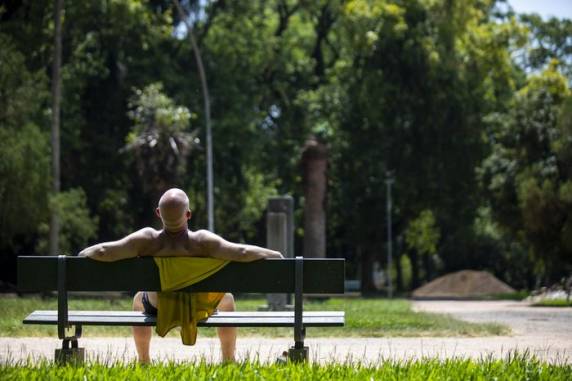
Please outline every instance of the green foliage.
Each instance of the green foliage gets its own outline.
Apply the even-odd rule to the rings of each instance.
[[[523,55],[524,60],[523,64],[532,69],[544,69],[552,63],[556,64],[571,82],[572,80],[572,42],[569,37],[572,35],[572,20],[553,17],[547,20],[543,20],[539,15],[533,14],[520,16],[521,22],[526,26],[529,32],[531,42],[528,51]]]
[[[541,74],[530,78],[526,86],[520,90],[510,111],[503,115],[492,118],[495,142],[490,155],[484,162],[480,170],[480,175],[487,192],[491,199],[493,215],[498,219],[501,227],[525,244],[530,244],[537,262],[544,267],[546,276],[556,280],[572,262],[572,254],[569,236],[572,207],[568,194],[572,177],[570,170],[572,163],[568,154],[563,154],[563,147],[569,145],[572,136],[568,130],[567,110],[570,90],[564,77],[552,67]]]
[[[271,0],[262,2],[194,1],[182,3],[192,11],[193,25],[203,57],[210,91],[213,124],[216,232],[231,240],[264,244],[263,213],[268,195],[292,194],[296,204],[296,225],[301,227],[302,183],[299,154],[309,134],[318,135],[329,147],[327,211],[328,255],[348,258],[348,269],[362,268],[362,283],[366,289],[376,254],[385,243],[385,173],[395,171],[393,232],[402,241],[423,210],[431,210],[440,234],[431,250],[439,252],[443,272],[469,267],[487,269],[520,285],[534,281],[529,252],[533,252],[540,268],[555,259],[569,264],[572,224],[570,219],[572,143],[572,101],[568,100],[570,73],[570,21],[517,15],[504,11],[492,0],[449,1],[445,0],[321,0],[312,2]],[[203,100],[192,50],[170,1],[117,0],[66,3],[64,24],[62,129],[62,189],[84,188],[89,214],[99,217],[97,240],[116,239],[134,229],[153,224],[152,210],[162,189],[175,185],[188,191],[193,207],[192,229],[206,226],[205,189],[205,151],[197,140],[204,132]],[[49,148],[47,144],[49,73],[53,47],[52,1],[6,2],[0,12],[0,156],[0,245],[9,256],[37,244],[39,224],[48,220]],[[412,275],[420,272],[417,260],[410,260]],[[503,271],[515,262],[525,269]],[[485,208],[492,212],[485,220],[479,213]],[[304,232],[297,228],[297,247]],[[478,189],[479,179],[487,190]]]
[[[74,188],[50,197],[49,203],[49,207],[51,211],[56,213],[59,217],[61,227],[59,240],[61,253],[68,255],[73,255],[85,247],[90,240],[96,237],[97,233],[98,217],[91,216],[87,207],[85,192],[80,188]],[[36,248],[39,253],[47,253],[49,242],[49,224],[43,223],[38,227],[41,237]]]
[[[135,380],[211,380],[220,378],[226,380],[388,380],[398,379],[435,381],[440,380],[467,379],[478,381],[496,379],[510,380],[551,381],[568,380],[572,369],[570,365],[545,363],[526,353],[509,353],[508,358],[501,360],[487,358],[479,360],[459,359],[385,360],[379,364],[365,364],[353,358],[342,364],[330,363],[322,364],[312,363],[264,364],[254,361],[220,365],[203,361],[196,363],[179,363],[171,362],[148,365],[126,364],[114,359],[104,359],[89,365],[74,366],[70,365],[62,366],[46,362],[8,362],[0,365],[0,373],[5,380],[26,379],[59,380],[93,379],[104,380],[124,379]]]
[[[3,247],[14,245],[15,235],[34,233],[38,223],[47,216],[46,195],[48,190],[49,156],[49,148],[46,135],[33,124],[25,124],[18,129],[0,128],[0,135],[0,239]]]
[[[114,240],[120,237],[130,234],[135,228],[133,221],[134,217],[129,208],[129,197],[125,188],[118,189],[107,189],[97,209],[97,214],[101,220],[105,220],[110,225],[108,229],[110,235],[108,239],[103,238],[103,240]]]
[[[168,136],[183,132],[188,128],[189,122],[191,115],[187,107],[175,106],[173,100],[163,94],[163,86],[159,82],[148,86],[143,89],[135,89],[134,94],[129,105],[131,109],[129,116],[134,124],[132,132],[127,139],[128,144],[133,144],[138,136],[149,134],[164,134]]]
[[[338,242],[340,253],[359,255],[363,265],[362,284],[368,287],[369,268],[376,250],[385,243],[385,237],[378,233],[385,229],[385,174],[389,170],[395,173],[393,222],[395,235],[403,237],[408,226],[424,210],[430,209],[439,225],[440,237],[437,248],[443,260],[443,271],[451,271],[465,268],[479,259],[475,256],[474,233],[470,228],[482,199],[478,192],[474,169],[481,161],[486,150],[481,119],[489,111],[503,108],[512,95],[515,85],[515,71],[510,52],[522,43],[521,30],[514,20],[504,23],[492,22],[492,1],[453,2],[447,1],[421,2],[362,1],[357,0],[346,3],[340,16],[340,58],[333,73],[343,95],[332,146],[330,212],[351,211],[341,218],[330,222],[331,241]],[[420,265],[412,258],[413,270]],[[355,243],[351,249],[346,247],[347,242]]]
[[[432,210],[425,210],[420,213],[418,217],[412,220],[405,232],[405,240],[408,247],[415,250],[421,254],[427,254],[434,255],[437,251],[437,245],[440,238],[440,232],[435,220]]]
[[[133,154],[143,188],[151,200],[156,201],[162,193],[168,189],[186,183],[184,178],[188,156],[198,143],[198,130],[187,132],[189,122],[191,115],[188,109],[182,106],[176,106],[173,100],[166,96],[160,83],[149,85],[143,89],[135,89],[129,105],[131,110],[128,114],[133,123],[133,127],[126,140],[125,151]]]
[[[15,237],[19,235],[34,234],[38,223],[44,219],[47,213],[46,196],[49,185],[49,152],[48,137],[41,128],[45,121],[42,108],[47,96],[45,76],[40,72],[31,72],[26,69],[24,55],[18,51],[10,37],[0,33],[0,205],[0,247],[13,249],[16,244]]]

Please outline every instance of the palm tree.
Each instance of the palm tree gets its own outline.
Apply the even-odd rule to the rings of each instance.
[[[162,92],[162,85],[157,83],[148,86],[142,90],[137,89],[129,104],[131,110],[128,114],[135,124],[127,138],[127,144],[121,151],[133,154],[138,173],[142,180],[143,190],[152,200],[156,200],[166,190],[174,186],[181,186],[183,176],[185,175],[188,157],[193,150],[199,147],[198,130],[187,132],[190,115],[189,110],[185,107],[175,105],[173,101]]]

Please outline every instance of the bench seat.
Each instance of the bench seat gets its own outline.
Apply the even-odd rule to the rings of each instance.
[[[268,312],[256,312],[238,311],[236,312],[218,312],[205,320],[198,322],[197,326],[206,327],[223,327],[227,326],[242,327],[294,327],[294,311]],[[115,326],[156,326],[156,317],[135,311],[77,311],[69,310],[68,315],[68,324]],[[304,327],[331,327],[344,325],[344,311],[304,311],[302,323]],[[33,312],[23,320],[24,324],[58,325],[58,316],[57,311],[39,310]]]

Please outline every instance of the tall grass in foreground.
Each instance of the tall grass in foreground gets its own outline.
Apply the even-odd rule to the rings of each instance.
[[[465,359],[441,360],[430,359],[411,361],[388,361],[375,366],[369,366],[357,364],[330,364],[326,365],[304,364],[266,365],[255,362],[221,365],[211,364],[204,362],[193,364],[163,363],[147,366],[142,366],[135,364],[103,364],[99,363],[83,366],[59,366],[45,362],[37,364],[8,364],[0,365],[0,379],[6,380],[216,380],[379,380],[532,380],[570,380],[572,376],[572,365],[554,365],[543,363],[527,356],[514,355],[505,360],[487,360],[477,361]]]

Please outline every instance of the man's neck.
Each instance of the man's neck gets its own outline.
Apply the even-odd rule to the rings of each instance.
[[[188,226],[170,227],[163,226],[163,231],[168,234],[173,235],[181,234],[182,233],[188,231]]]

